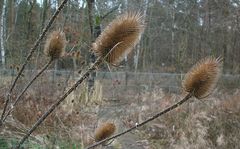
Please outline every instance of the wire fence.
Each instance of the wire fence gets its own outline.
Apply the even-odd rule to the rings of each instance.
[[[181,87],[181,83],[184,78],[185,74],[169,73],[162,73],[128,72],[109,72],[97,71],[95,81],[100,85],[105,96],[105,98],[119,98],[126,95],[130,96],[130,97],[143,92],[150,92],[157,88],[161,88],[163,91],[173,93],[180,93],[182,89]],[[81,75],[76,72],[72,71],[60,70],[48,70],[34,83],[32,88],[39,89],[39,84],[45,85],[52,86],[51,88],[58,91],[61,87],[68,86],[69,82],[73,82],[77,80]],[[225,74],[221,76],[221,77],[218,83],[218,89],[225,89],[229,90],[239,88],[240,86],[240,75],[235,75]],[[1,79],[0,80],[1,86],[7,86],[16,75],[17,71],[7,70],[0,70],[0,75]],[[38,70],[26,70],[21,79],[26,81],[19,81],[25,83],[36,74]]]

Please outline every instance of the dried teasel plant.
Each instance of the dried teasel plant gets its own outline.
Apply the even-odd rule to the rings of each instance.
[[[114,123],[110,122],[104,122],[106,123],[102,123],[95,131],[94,138],[96,142],[98,142],[107,138],[113,135],[116,130],[116,127]]]
[[[186,75],[184,80],[183,81],[183,86],[186,91],[189,92],[184,98],[163,110],[142,122],[124,131],[107,138],[89,146],[85,149],[90,149],[100,145],[107,141],[117,138],[138,128],[146,124],[163,115],[173,110],[181,105],[187,101],[192,97],[194,96],[197,98],[203,98],[210,94],[214,87],[215,87],[220,75],[222,66],[222,58],[218,58],[208,57],[198,62]]]
[[[129,53],[133,47],[137,44],[144,29],[144,22],[140,13],[136,13],[130,12],[132,13],[127,13],[118,18],[111,23],[100,36],[93,44],[93,51],[99,56],[97,59],[68,90],[38,119],[28,131],[25,135],[20,141],[17,146],[18,149],[25,141],[42,123],[55,109],[55,108],[59,106],[62,101],[82,83],[85,79],[89,77],[90,73],[95,70],[101,63],[102,65],[103,60],[107,57],[107,62],[115,65],[121,61],[125,55]],[[55,54],[50,53],[50,50],[46,50],[46,54],[54,58]]]
[[[220,76],[222,67],[222,58],[218,57],[220,58],[207,57],[199,61],[197,64],[192,67],[190,71],[186,74],[182,84],[183,88],[186,92],[193,92],[193,96],[194,96],[199,99],[203,98],[209,95],[215,87],[218,80]]]
[[[54,31],[50,34],[49,35],[45,44],[44,51],[44,53],[52,59],[57,59],[63,56],[65,49],[65,47],[67,42],[66,41],[65,33],[61,31]]]
[[[11,108],[9,108],[5,115],[5,116],[2,117],[1,121],[4,122],[9,115],[10,115],[17,104],[21,99],[21,98],[34,81],[47,69],[54,60],[63,56],[64,51],[66,44],[66,40],[65,35],[63,32],[59,31],[53,31],[48,37],[46,42],[44,51],[46,55],[48,55],[50,58],[48,62],[42,68],[28,83],[25,87],[17,97],[15,101],[12,104]]]
[[[142,16],[139,12],[128,12],[124,14],[113,20],[104,30],[101,34],[92,45],[93,52],[99,57],[105,58],[106,56],[106,61],[111,64],[113,65],[117,65],[123,60],[126,55],[130,53],[134,46],[136,45],[140,38],[142,33],[143,33],[145,24],[144,25],[144,20]]]
[[[11,97],[14,87],[15,87],[18,80],[22,74],[26,66],[29,62],[34,53],[42,40],[46,34],[56,18],[57,18],[58,15],[62,10],[66,4],[68,0],[63,0],[62,2],[56,10],[50,19],[48,23],[44,28],[42,32],[39,36],[39,37],[36,41],[34,45],[31,49],[27,56],[25,61],[19,70],[17,75],[13,81],[13,82],[9,89],[7,93],[6,100],[4,104],[4,107],[1,115],[0,122],[0,127],[3,123],[3,119],[8,106],[11,99]]]

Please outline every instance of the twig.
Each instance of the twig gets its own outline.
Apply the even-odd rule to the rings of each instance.
[[[65,4],[66,4],[68,0],[63,0],[63,1],[56,11],[55,12],[44,29],[43,30],[42,34],[39,37],[32,48],[31,49],[24,63],[18,73],[9,90],[7,94],[6,101],[4,105],[4,107],[1,117],[0,125],[1,127],[1,122],[3,118],[7,108],[9,102],[11,97],[11,94],[15,86],[17,81],[21,75],[23,71],[25,68],[25,67],[30,60],[33,54],[39,45],[41,41],[46,34],[52,24],[56,18],[57,16],[63,8]]]
[[[169,107],[153,116],[143,122],[132,127],[126,130],[111,137],[105,139],[96,143],[85,148],[86,149],[90,149],[100,145],[110,140],[114,139],[123,135],[136,129],[141,126],[142,126],[151,121],[166,113],[171,111],[181,105],[193,96],[192,95],[190,92],[186,97],[181,100]]]
[[[0,121],[0,127],[2,124],[2,120],[4,116],[6,110],[10,99],[10,92],[7,92],[6,98],[7,98],[5,102],[3,110]]]
[[[108,56],[115,48],[117,46],[122,42],[119,42],[102,58],[103,57],[99,57],[89,69],[87,69],[87,70],[75,84],[62,96],[61,95],[60,99],[51,106],[48,111],[43,114],[31,128],[22,139],[17,146],[16,149],[19,149],[20,147],[31,134],[48,116],[49,115],[53,112],[55,108],[59,106],[62,101],[73,91],[89,76],[91,72],[95,70]]]
[[[55,102],[45,114],[41,116],[42,117],[38,119],[38,120],[26,134],[19,143],[16,148],[17,149],[21,148],[20,147],[31,134],[48,116],[48,115],[52,113],[56,107],[58,107],[61,102],[73,91],[77,88],[78,84],[79,85],[89,76],[90,72],[91,72],[97,68],[95,67],[102,63],[102,58],[98,58],[94,64],[89,68],[75,84],[61,97],[60,98],[57,102]]]
[[[10,108],[6,113],[7,114],[3,117],[2,122],[3,123],[11,112],[12,112],[17,103],[18,103],[23,95],[33,82],[46,70],[53,61],[53,59],[50,59],[48,62],[40,71],[27,85],[23,90],[18,96],[15,101]]]

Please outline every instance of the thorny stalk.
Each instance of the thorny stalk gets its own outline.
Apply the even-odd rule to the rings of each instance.
[[[62,101],[73,91],[90,75],[90,72],[94,71],[99,64],[101,64],[102,60],[102,58],[98,58],[94,64],[89,68],[75,84],[62,96],[61,95],[60,99],[55,102],[49,109],[46,113],[41,116],[38,120],[31,128],[21,140],[17,146],[16,149],[19,149],[20,147],[31,134],[48,116],[49,115],[53,112],[55,108],[59,106]]]
[[[96,69],[107,57],[121,42],[117,43],[104,57],[100,57],[95,61],[93,65],[88,68],[87,70],[80,78],[64,95],[60,97],[60,99],[55,102],[49,109],[49,110],[44,113],[31,128],[21,140],[17,146],[16,145],[16,149],[19,149],[20,147],[31,134],[48,116],[49,115],[54,111],[56,107],[58,107],[63,100],[73,91],[88,77],[89,77],[90,73]]]
[[[63,8],[67,2],[69,0],[63,0],[63,2],[61,4],[55,12],[44,29],[43,30],[43,31],[39,37],[36,41],[34,45],[31,49],[24,63],[20,69],[10,88],[8,92],[7,91],[6,99],[3,110],[0,121],[0,127],[2,123],[2,121],[3,119],[7,108],[10,100],[11,98],[11,94],[15,86],[17,81],[22,74],[22,73],[25,68],[27,64],[30,60],[33,54],[39,45],[42,40],[53,23],[56,18]]]
[[[160,116],[165,114],[171,111],[181,105],[185,102],[192,97],[192,93],[190,93],[187,95],[181,100],[167,108],[151,117],[141,123],[137,124],[134,126],[126,130],[111,137],[105,139],[87,147],[84,149],[90,149],[105,143],[106,142],[110,141],[111,140],[119,137],[123,135],[136,129],[141,126],[142,126],[151,121],[152,121]]]
[[[2,120],[2,124],[6,119],[11,113],[16,105],[21,99],[21,98],[27,90],[36,79],[46,70],[53,61],[52,57],[48,62],[38,73],[27,85],[18,96],[14,102],[11,106],[10,108],[6,113]]]

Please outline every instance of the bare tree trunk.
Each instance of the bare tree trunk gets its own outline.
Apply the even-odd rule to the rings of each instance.
[[[0,40],[1,56],[1,63],[4,70],[5,68],[5,47],[4,45],[6,33],[6,25],[5,27],[6,23],[6,13],[5,15],[6,10],[5,12],[6,6],[6,2],[8,1],[4,0],[3,3],[1,16],[0,29]]]
[[[90,41],[91,43],[94,39],[94,22],[93,17],[94,7],[95,1],[93,0],[87,0],[88,10],[89,25],[90,29],[91,37],[91,41]],[[88,91],[91,91],[94,85],[95,78],[96,74],[95,70],[94,72],[91,72],[88,80]],[[95,58],[96,59],[94,54],[92,53],[90,53],[89,56],[90,62],[91,64],[95,62]]]
[[[175,45],[174,41],[175,43],[175,27],[176,29],[175,24],[175,16],[174,3],[173,3],[170,9],[171,9],[171,18],[172,22],[171,33],[171,65],[174,65],[174,57],[175,59],[174,51],[175,53],[175,48],[174,43]]]
[[[135,55],[134,58],[134,63],[135,73],[137,71],[138,67],[139,60],[140,50],[140,43],[137,44]],[[149,1],[150,0],[144,0],[143,3],[143,16],[144,18],[143,19],[145,20],[148,7]]]

